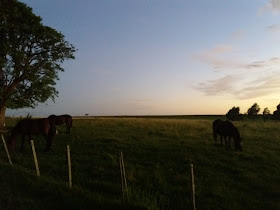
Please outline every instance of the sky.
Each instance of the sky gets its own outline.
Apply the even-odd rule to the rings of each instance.
[[[280,102],[280,0],[206,0],[62,0],[19,0],[33,9],[33,13],[41,17],[43,24],[53,28],[65,35],[65,39],[75,46],[78,50],[75,54],[76,59],[65,61],[62,66],[66,70],[59,74],[60,79],[56,85],[59,95],[54,102],[50,101],[39,105],[34,109],[7,110],[7,116],[47,116],[51,114],[69,114],[75,116],[85,116],[86,114],[94,116],[139,115],[200,115],[225,114],[233,107],[240,107],[240,112],[245,113],[256,102],[261,108],[260,114],[266,106],[272,113]]]

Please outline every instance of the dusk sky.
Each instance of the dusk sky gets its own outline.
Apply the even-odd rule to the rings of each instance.
[[[43,18],[43,24],[53,28],[65,35],[65,39],[75,46],[79,50],[75,53],[76,59],[63,62],[65,72],[59,73],[60,77],[56,87],[59,92],[54,104],[51,100],[32,109],[7,110],[7,115],[18,115],[47,116],[51,114],[68,114],[76,116],[83,116],[87,114],[95,116],[106,115],[178,115],[201,114],[225,114],[234,106],[239,106],[242,114],[256,102],[261,107],[261,113],[266,106],[272,112],[276,110],[276,106],[280,103],[280,0],[159,0],[21,0],[33,9],[33,13]]]

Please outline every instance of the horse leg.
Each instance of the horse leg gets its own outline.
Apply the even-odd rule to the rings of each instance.
[[[23,152],[25,140],[25,135],[22,135],[22,140],[20,150],[20,152]]]
[[[66,133],[69,134],[70,134],[70,125],[66,123]]]
[[[46,152],[50,150],[56,133],[57,132],[51,131],[46,135],[45,136],[46,142],[46,146],[44,150],[44,152]]]
[[[224,136],[225,143],[225,147],[227,150],[228,140],[227,136]]]
[[[44,152],[46,152],[50,150],[51,149],[52,141],[52,140],[49,135],[47,135],[45,136],[46,142],[46,146],[44,150]]]

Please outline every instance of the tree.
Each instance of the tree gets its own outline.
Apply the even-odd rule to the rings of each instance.
[[[64,71],[61,65],[65,59],[74,59],[74,53],[76,50],[73,45],[65,41],[63,34],[47,26],[43,26],[41,17],[37,16],[33,13],[31,8],[17,0],[1,0],[0,3],[0,126],[4,125],[6,108],[16,109],[28,107],[34,108],[38,103],[42,103],[51,98],[53,101],[58,96],[58,92],[55,87],[59,71]]]
[[[230,109],[226,115],[226,117],[230,120],[234,120],[232,121],[236,120],[240,120],[242,119],[242,115],[240,113],[240,108],[238,107],[232,107],[234,108]]]
[[[270,119],[271,114],[270,113],[269,109],[267,108],[266,107],[263,111],[263,120],[265,121],[269,119]]]
[[[256,118],[256,115],[257,117],[259,110],[260,112],[260,108],[258,104],[256,103],[254,103],[251,108],[249,108],[247,113],[249,118]]]
[[[276,120],[280,120],[280,104],[278,105],[277,106],[277,110],[273,112],[272,119]]]

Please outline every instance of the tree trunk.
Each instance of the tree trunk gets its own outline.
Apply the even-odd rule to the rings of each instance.
[[[1,130],[5,129],[5,121],[6,107],[5,105],[0,105],[0,130]]]

